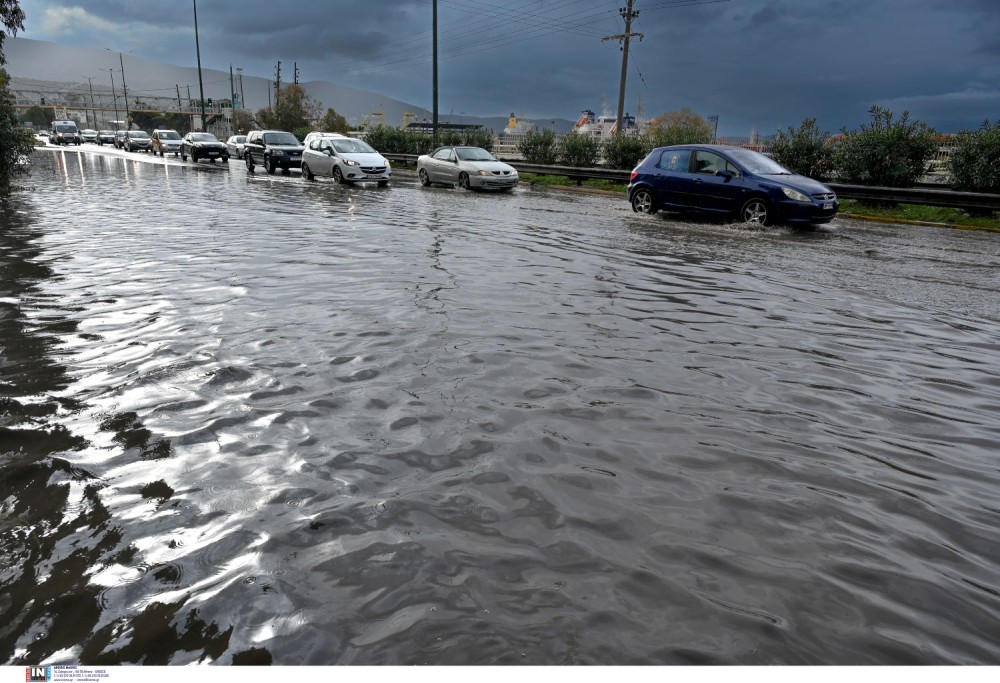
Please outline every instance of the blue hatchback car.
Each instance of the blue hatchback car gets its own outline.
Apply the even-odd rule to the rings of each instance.
[[[632,172],[628,192],[628,198],[635,212],[654,213],[660,209],[676,211],[696,211],[734,216],[744,222],[765,225],[775,222],[817,224],[832,221],[840,207],[834,191],[815,180],[795,174],[761,153],[738,147],[719,145],[678,145],[654,149]]]

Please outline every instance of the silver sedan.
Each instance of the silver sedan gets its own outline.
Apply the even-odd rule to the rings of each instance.
[[[246,139],[246,135],[233,135],[228,138],[226,142],[226,146],[230,157],[235,157],[242,160]]]
[[[479,147],[459,146],[445,146],[434,150],[431,154],[419,156],[417,163],[418,176],[422,185],[427,186],[435,183],[452,185],[456,184],[465,189],[498,189],[505,192],[511,191],[518,183],[518,173],[513,167],[497,159],[488,151]]]

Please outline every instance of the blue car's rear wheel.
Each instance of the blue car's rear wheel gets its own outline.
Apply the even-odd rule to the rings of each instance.
[[[739,217],[743,222],[758,225],[768,225],[771,219],[770,208],[767,201],[758,197],[747,200],[740,211]]]
[[[636,191],[633,195],[631,200],[631,204],[634,212],[651,214],[655,212],[655,208],[652,194],[650,190],[643,188]]]

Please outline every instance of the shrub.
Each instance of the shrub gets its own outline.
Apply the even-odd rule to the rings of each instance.
[[[970,191],[993,193],[1000,193],[1000,121],[992,125],[987,119],[979,129],[974,131],[964,130],[958,133],[956,143],[948,163],[952,182],[956,189]]]
[[[493,130],[473,129],[466,129],[464,136],[464,145],[480,147],[489,151],[493,150],[495,137]]]
[[[591,136],[574,133],[569,133],[562,138],[558,147],[560,162],[566,165],[580,167],[594,167],[600,155],[601,146],[598,140]]]
[[[771,152],[776,161],[798,174],[822,180],[828,178],[832,169],[833,157],[832,149],[827,143],[830,137],[829,132],[819,130],[815,118],[806,118],[799,129],[789,126],[786,132],[778,130],[771,146]]]
[[[618,133],[612,136],[604,145],[603,151],[605,160],[605,165],[610,168],[631,170],[647,155],[654,145],[648,137],[628,135]]]
[[[541,131],[531,131],[518,142],[518,148],[525,160],[530,163],[537,164],[554,164],[557,158],[557,149],[555,133],[551,129]]]
[[[898,121],[893,121],[894,113],[875,105],[869,111],[873,122],[869,125],[862,124],[859,131],[848,132],[845,128],[843,141],[834,151],[834,167],[840,182],[889,187],[910,187],[927,172],[929,162],[937,147],[934,130],[920,121],[910,122],[908,112],[904,112]]]
[[[368,131],[365,136],[365,141],[379,152],[393,154],[424,154],[430,151],[433,145],[433,141],[430,135],[384,126],[379,126]]]

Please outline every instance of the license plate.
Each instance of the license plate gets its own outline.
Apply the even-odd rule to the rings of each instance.
[[[217,152],[209,152],[208,155],[210,157],[214,157],[219,156],[219,153]]]
[[[835,207],[834,206],[832,202],[827,202],[823,204],[823,209],[826,210],[831,210]]]

